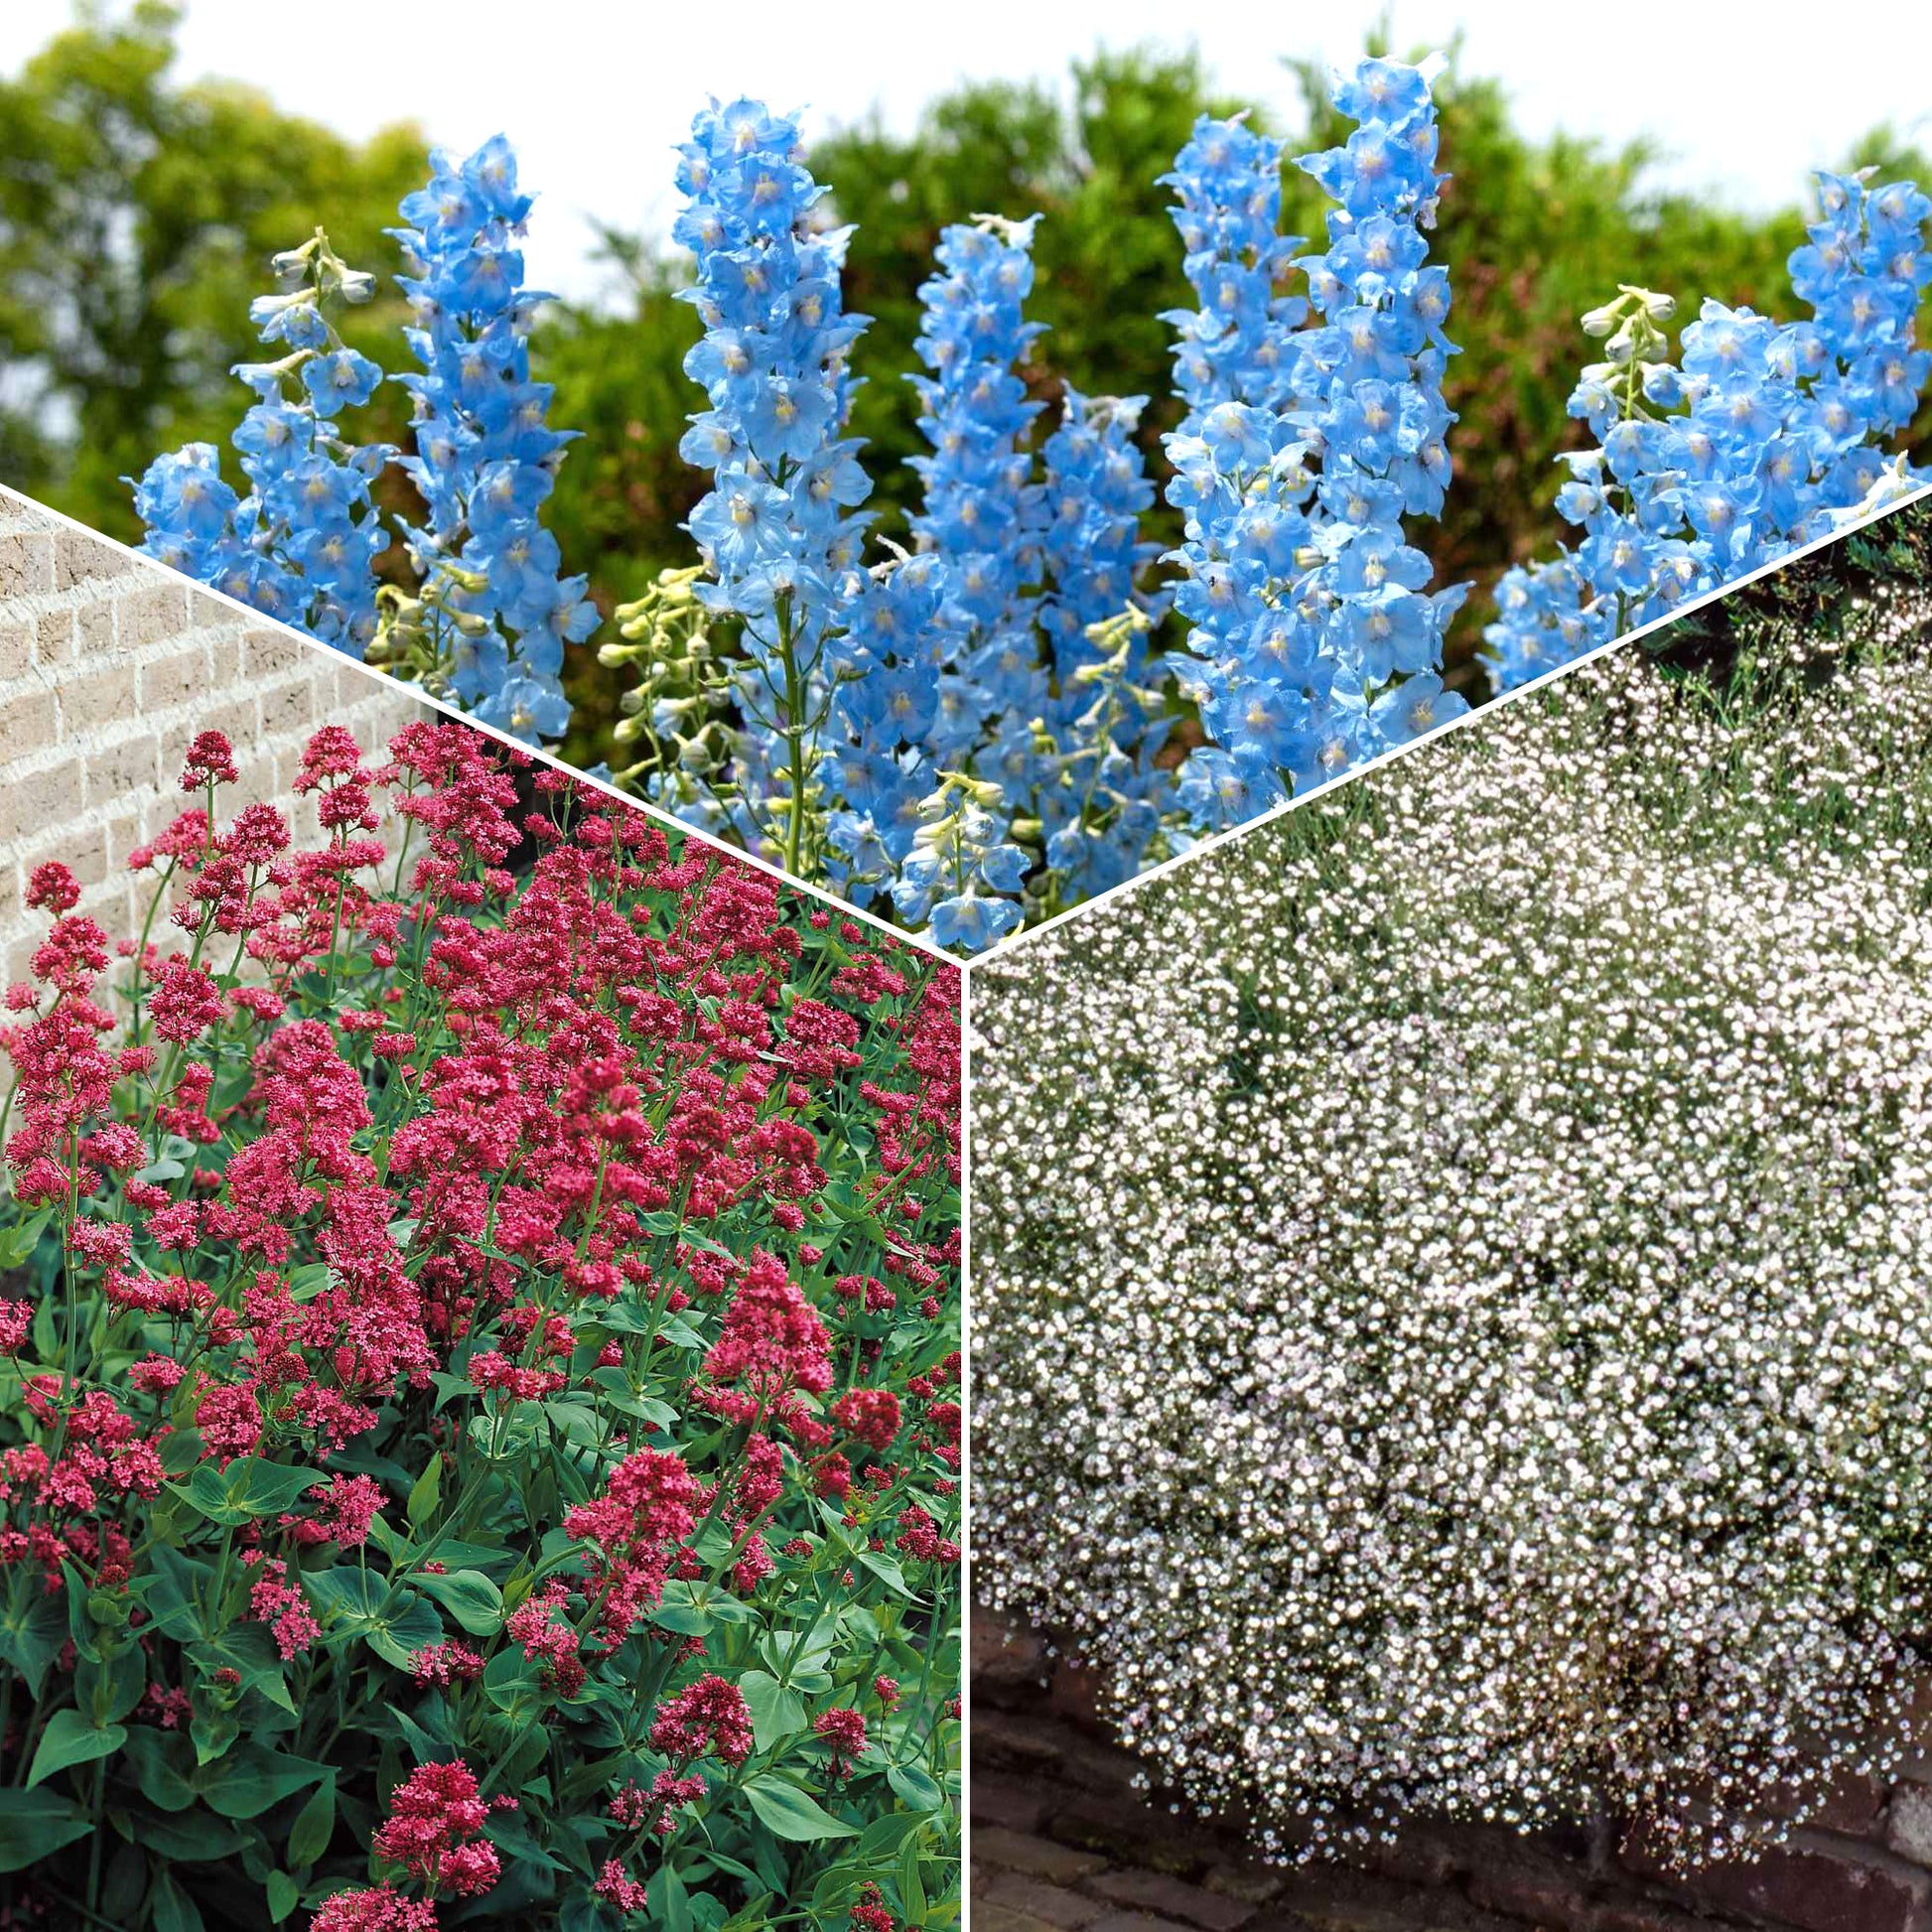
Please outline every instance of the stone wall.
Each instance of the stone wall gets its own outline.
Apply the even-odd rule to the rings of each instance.
[[[316,828],[290,787],[306,737],[325,722],[347,726],[364,746],[374,747],[425,709],[343,656],[194,587],[189,580],[0,488],[0,963],[6,983],[20,979],[47,920],[24,907],[25,883],[39,862],[60,858],[83,884],[81,906],[116,940],[133,936],[147,900],[125,865],[129,851],[160,832],[188,802],[178,788],[184,751],[197,730],[219,728],[234,744],[241,782],[223,795],[229,807],[271,799],[307,838]]]
[[[1204,1824],[1167,1793],[1137,1789],[1140,1762],[1115,1745],[1097,1714],[1094,1681],[1031,1631],[976,1610],[972,1621],[971,1880],[973,1932],[1932,1932],[1932,1758],[1917,1762],[1890,1788],[1848,1780],[1817,1819],[1755,1862],[1712,1864],[1690,1878],[1666,1872],[1618,1832],[1592,1847],[1585,1836],[1419,1823],[1360,1865],[1270,1866],[1252,1859],[1238,1824]]]

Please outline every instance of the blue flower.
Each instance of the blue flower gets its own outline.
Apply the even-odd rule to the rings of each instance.
[[[1574,474],[1558,492],[1558,511],[1584,533],[1576,548],[1550,567],[1508,573],[1498,591],[1498,618],[1485,630],[1492,678],[1506,689],[1827,533],[1914,475],[1906,465],[1888,482],[1883,443],[1912,419],[1931,364],[1912,340],[1917,307],[1932,275],[1923,238],[1932,204],[1909,182],[1868,190],[1861,178],[1818,175],[1818,217],[1787,262],[1794,294],[1812,306],[1812,320],[1787,325],[1710,300],[1683,333],[1680,366],[1668,360],[1668,300],[1631,290],[1585,319],[1586,331],[1608,340],[1609,359],[1586,368],[1569,407],[1599,438],[1598,450],[1569,459]]]
[[[333,417],[345,407],[356,407],[366,403],[383,375],[376,363],[345,346],[318,352],[302,367],[302,379],[319,417]]]
[[[1405,683],[1440,671],[1445,628],[1462,591],[1427,595],[1428,560],[1403,541],[1402,516],[1440,511],[1450,471],[1446,438],[1453,418],[1442,399],[1449,280],[1426,260],[1437,193],[1433,68],[1370,60],[1334,81],[1335,106],[1362,122],[1344,145],[1299,162],[1333,198],[1325,252],[1294,260],[1307,277],[1312,314],[1277,289],[1298,240],[1278,236],[1280,150],[1236,123],[1200,122],[1173,175],[1189,278],[1203,299],[1200,313],[1177,317],[1176,387],[1191,409],[1168,445],[1175,474],[1168,494],[1185,517],[1175,609],[1192,623],[1183,687],[1196,702],[1210,745],[1189,755],[1176,790],[1198,829],[1215,829],[1391,747],[1440,699],[1441,685],[1420,686],[1413,706],[1399,701]]]

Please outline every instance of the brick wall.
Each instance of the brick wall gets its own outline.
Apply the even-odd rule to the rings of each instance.
[[[242,782],[224,794],[231,806],[269,799],[293,819],[302,838],[316,829],[290,788],[307,735],[324,722],[347,726],[365,747],[379,744],[424,709],[350,661],[201,591],[180,577],[0,487],[0,982],[20,979],[47,920],[23,906],[25,883],[37,863],[60,858],[84,885],[81,906],[116,939],[133,936],[147,901],[125,870],[128,852],[163,829],[187,802],[177,786],[187,743],[199,729],[218,728],[232,739]]]
[[[1097,1713],[1094,1674],[1072,1666],[1035,1632],[976,1609],[972,1621],[971,1834],[969,1859],[973,1932],[1932,1932],[1932,1757],[1912,1761],[1891,1787],[1847,1778],[1813,1822],[1755,1861],[1716,1863],[1688,1876],[1664,1870],[1623,1831],[1521,1834],[1503,1829],[1418,1821],[1360,1863],[1271,1867],[1252,1859],[1238,1822],[1202,1822],[1166,1792],[1143,1790],[1140,1763],[1116,1745]]]

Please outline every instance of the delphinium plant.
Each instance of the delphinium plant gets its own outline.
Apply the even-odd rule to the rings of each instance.
[[[29,982],[8,994],[7,1196],[0,1204],[0,1872],[21,1922],[144,1928],[302,1926],[313,1932],[422,1932],[459,1922],[570,1928],[944,1925],[957,1915],[957,972],[454,723],[410,726],[374,760],[338,727],[315,736],[294,785],[322,830],[305,845],[273,804],[223,812],[235,756],[213,732],[190,750],[181,818],[130,862],[155,893],[147,925],[120,963],[62,865],[40,867],[28,895],[50,921]]]
[[[1886,441],[1912,421],[1932,358],[1913,342],[1918,306],[1932,279],[1925,229],[1932,204],[1910,181],[1871,188],[1864,176],[1816,176],[1817,218],[1789,262],[1793,294],[1811,306],[1811,320],[1788,325],[1709,300],[1683,332],[1681,360],[1673,360],[1666,328],[1676,309],[1671,296],[1629,286],[1582,321],[1587,335],[1604,343],[1604,359],[1586,367],[1569,406],[1599,441],[1562,460],[1570,474],[1557,498],[1559,512],[1585,535],[1551,562],[1509,571],[1498,588],[1499,618],[1486,631],[1496,682],[1507,689],[1658,618],[1932,479],[1885,451]]]
[[[1240,120],[1202,119],[1168,177],[1194,309],[1175,312],[1174,391],[1184,408],[1162,479],[1148,477],[1133,433],[1146,398],[1087,396],[1028,317],[1035,217],[965,210],[942,229],[916,346],[924,486],[898,543],[873,527],[867,453],[849,423],[868,320],[844,308],[845,230],[804,161],[798,119],[745,98],[702,110],[679,154],[676,224],[703,333],[684,365],[701,395],[679,454],[712,481],[688,522],[696,562],[664,568],[596,649],[602,666],[628,674],[601,776],[956,952],[973,953],[1410,742],[1467,707],[1443,681],[1444,636],[1465,587],[1439,587],[1419,530],[1441,511],[1450,474],[1449,269],[1429,256],[1443,175],[1433,85],[1440,64],[1369,59],[1333,77],[1346,142],[1294,162],[1330,198],[1320,249],[1281,232],[1283,143]],[[271,339],[303,332],[288,359],[242,370],[263,399],[236,437],[257,485],[300,463],[300,485],[236,499],[209,445],[160,460],[139,486],[151,551],[362,654],[519,739],[554,741],[570,717],[559,674],[600,618],[541,519],[566,441],[528,357],[533,313],[517,243],[530,207],[500,137],[461,163],[444,154],[403,211],[416,423],[409,456],[347,440],[342,417],[380,375],[331,335],[325,304],[367,288],[318,241],[289,261],[304,286],[257,306]],[[1792,283],[1815,319],[1786,328],[1709,303],[1672,357],[1669,298],[1632,287],[1584,321],[1606,347],[1572,399],[1599,442],[1573,457],[1556,507],[1585,531],[1576,551],[1505,577],[1489,638],[1492,679],[1505,688],[1875,507],[1918,476],[1887,449],[1911,417],[1929,366],[1911,332],[1932,268],[1919,190],[1829,176]],[[1183,540],[1159,569],[1141,524],[1159,486],[1182,516]],[[371,504],[412,486],[427,512],[391,517]]]
[[[201,442],[155,460],[136,486],[135,504],[148,532],[146,553],[354,656],[365,654],[378,629],[376,561],[390,541],[371,498],[370,485],[396,453],[386,444],[354,444],[344,435],[344,413],[366,402],[383,376],[376,364],[345,345],[329,317],[333,304],[364,302],[373,293],[373,278],[344,264],[321,233],[276,259],[280,291],[256,299],[249,313],[264,345],[285,350],[272,360],[238,366],[235,372],[256,395],[231,436],[249,490],[243,497],[221,475],[219,451]]]
[[[1753,1852],[1812,1814],[1847,1775],[1885,1776],[1918,1747],[1932,1517],[1932,1198],[1923,1159],[1932,1095],[1923,1042],[1932,1020],[1932,602],[1922,589],[1823,637],[1782,624],[1734,674],[1614,652],[1415,759],[1384,768],[975,969],[975,1590],[1058,1629],[1097,1665],[1112,1719],[1158,1772],[1208,1807],[1238,1806],[1282,1856],[1395,1832],[1416,1816],[1628,1829],[1673,1863]]]
[[[413,453],[349,440],[345,413],[367,403],[386,372],[343,342],[328,318],[332,303],[368,300],[375,278],[339,260],[322,232],[275,263],[285,289],[258,299],[250,312],[266,344],[288,345],[284,357],[235,370],[258,395],[231,438],[253,491],[241,499],[221,477],[219,451],[203,443],[157,459],[135,486],[136,508],[147,528],[144,551],[346,652],[408,678],[433,696],[530,744],[560,736],[570,716],[559,678],[565,646],[587,639],[600,621],[583,577],[562,578],[558,548],[539,515],[570,435],[547,426],[549,386],[530,380],[527,341],[542,294],[524,288],[518,245],[532,200],[518,190],[513,154],[500,135],[464,160],[436,150],[429,183],[401,206],[409,346],[423,371],[394,377],[413,394]],[[408,475],[427,512],[422,524],[384,517],[371,493],[392,464]],[[390,550],[389,520],[396,521],[410,565],[405,580],[378,582],[375,560]]]
[[[1192,625],[1181,684],[1198,706],[1209,744],[1182,767],[1180,793],[1209,830],[1242,822],[1467,708],[1441,685],[1443,629],[1462,591],[1425,595],[1430,563],[1404,540],[1402,515],[1440,510],[1449,471],[1442,384],[1449,294],[1446,271],[1427,265],[1427,234],[1441,189],[1430,69],[1371,59],[1335,85],[1334,105],[1359,124],[1345,146],[1299,162],[1333,199],[1326,252],[1296,259],[1302,238],[1279,234],[1281,144],[1236,122],[1201,121],[1172,176],[1180,205],[1175,213],[1200,311],[1181,314],[1175,380],[1190,412],[1168,447],[1174,474],[1168,495],[1186,515],[1178,607]],[[1311,302],[1280,292],[1292,266],[1304,272],[1319,325],[1304,328]]]
[[[428,509],[427,523],[406,532],[418,583],[414,596],[396,596],[377,661],[522,740],[556,739],[571,713],[559,681],[566,646],[586,640],[600,621],[583,577],[562,577],[559,547],[538,514],[573,435],[548,426],[549,387],[530,377],[528,338],[543,295],[524,286],[518,246],[533,198],[519,190],[509,145],[498,135],[464,161],[436,150],[429,184],[401,205],[407,228],[394,230],[411,272],[400,283],[410,302],[409,347],[423,369],[397,378],[413,395],[414,454],[402,462]]]

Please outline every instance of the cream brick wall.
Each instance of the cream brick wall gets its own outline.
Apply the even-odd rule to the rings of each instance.
[[[117,940],[134,936],[147,895],[126,869],[129,851],[159,833],[190,800],[178,789],[185,749],[199,730],[221,729],[233,742],[242,782],[223,794],[228,807],[268,799],[290,816],[300,839],[314,834],[312,810],[290,790],[306,737],[322,723],[344,724],[369,749],[427,710],[343,657],[203,592],[179,575],[60,519],[23,496],[0,487],[0,956],[6,983],[23,978],[47,917],[24,907],[25,885],[35,866],[51,858],[68,863],[84,887],[81,906]]]

